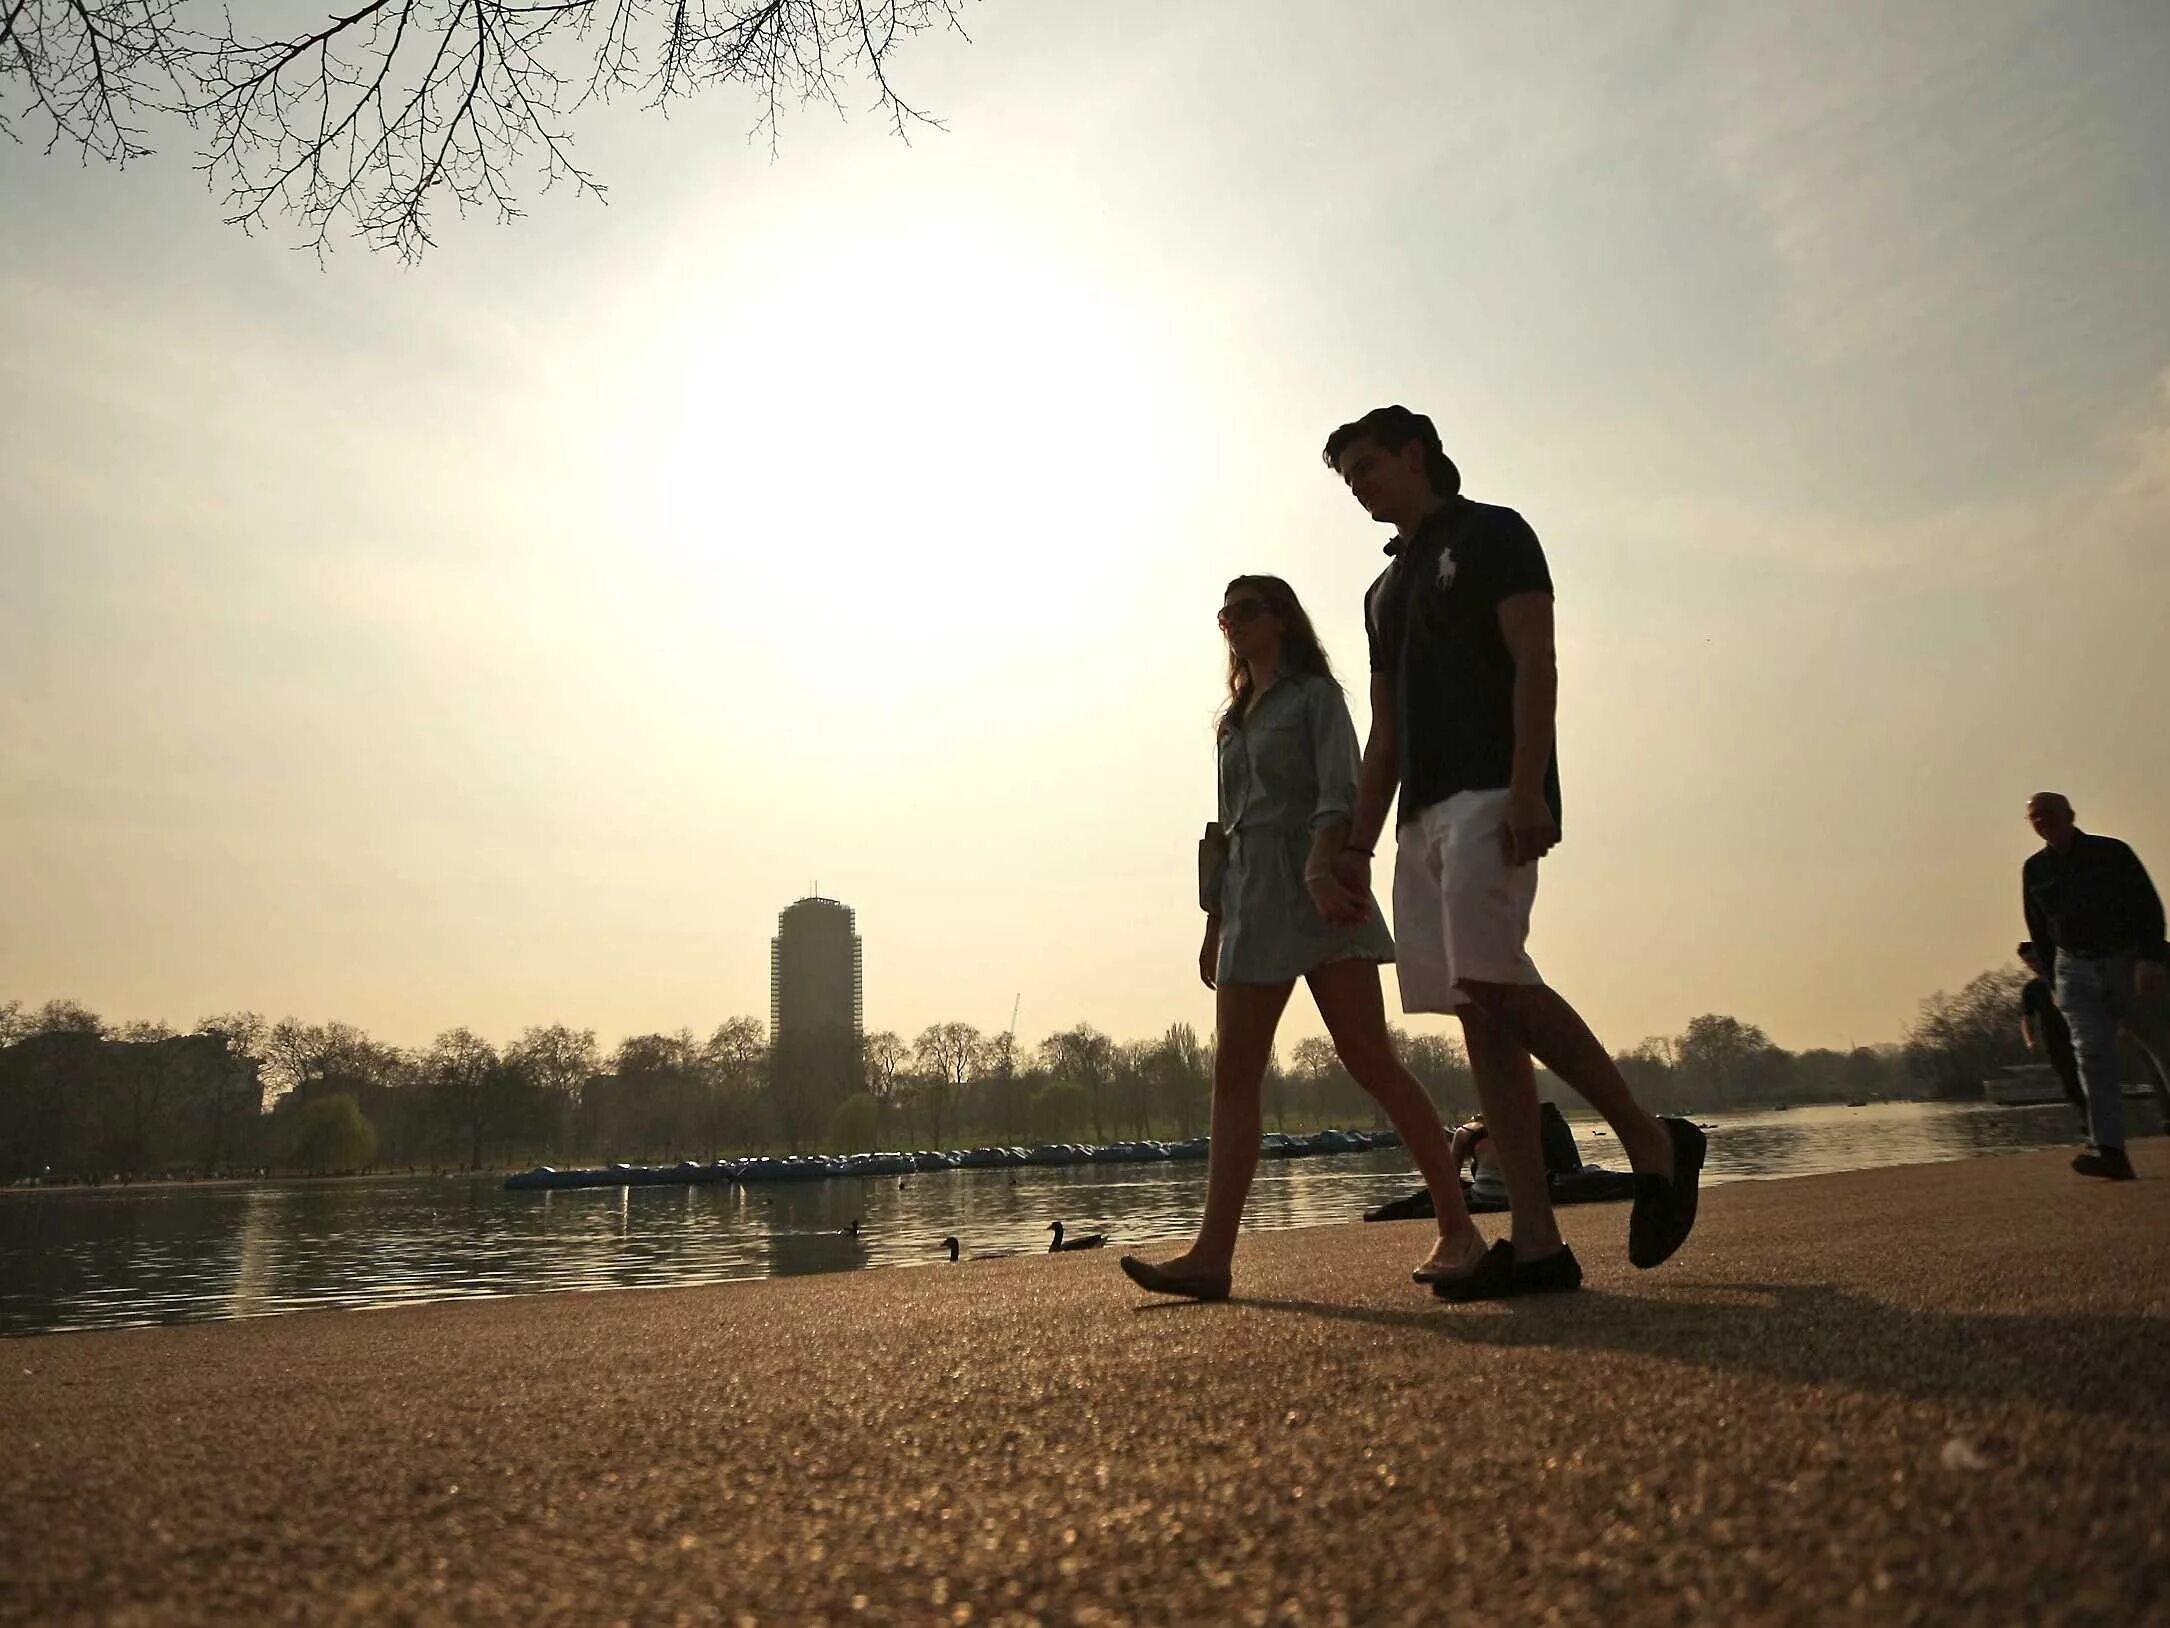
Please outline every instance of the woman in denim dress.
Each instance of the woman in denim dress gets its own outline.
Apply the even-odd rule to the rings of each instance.
[[[1375,900],[1349,891],[1333,875],[1329,861],[1342,849],[1356,790],[1360,750],[1346,703],[1306,614],[1288,584],[1275,576],[1242,576],[1229,584],[1218,619],[1229,653],[1228,702],[1217,722],[1219,830],[1226,860],[1201,874],[1201,903],[1208,913],[1199,976],[1216,994],[1216,1055],[1206,1209],[1195,1244],[1177,1259],[1155,1265],[1125,1255],[1121,1268],[1144,1289],[1202,1299],[1225,1298],[1243,1206],[1260,1156],[1262,1086],[1278,1023],[1298,977],[1307,982],[1344,1066],[1388,1114],[1419,1167],[1434,1200],[1440,1235],[1432,1254],[1413,1274],[1419,1282],[1450,1280],[1474,1270],[1486,1247],[1469,1219],[1446,1133],[1418,1081],[1399,1063],[1387,1031],[1378,969],[1394,952]]]

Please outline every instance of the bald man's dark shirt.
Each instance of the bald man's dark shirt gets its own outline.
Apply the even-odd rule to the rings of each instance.
[[[2162,962],[2166,957],[2164,908],[2142,862],[2128,845],[2114,838],[2079,832],[2065,853],[2046,846],[2023,863],[2023,900],[2029,936],[2039,946],[2052,946],[2057,953],[2094,957],[2125,954]]]

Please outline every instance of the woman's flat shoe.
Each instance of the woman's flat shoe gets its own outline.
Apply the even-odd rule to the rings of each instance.
[[[1231,1280],[1228,1274],[1210,1276],[1170,1271],[1132,1256],[1124,1255],[1119,1260],[1120,1268],[1132,1282],[1149,1292],[1206,1301],[1226,1300],[1230,1292]]]
[[[1436,1284],[1470,1276],[1482,1263],[1484,1256],[1480,1254],[1476,1263],[1469,1265],[1439,1265],[1429,1262],[1412,1270],[1412,1280],[1419,1284]]]

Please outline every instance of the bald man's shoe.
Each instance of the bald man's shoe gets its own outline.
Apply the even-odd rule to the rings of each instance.
[[[2078,1174],[2115,1181],[2131,1181],[2138,1178],[2123,1147],[2112,1149],[2091,1149],[2075,1156],[2070,1165]]]

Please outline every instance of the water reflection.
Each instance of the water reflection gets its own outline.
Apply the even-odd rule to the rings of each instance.
[[[1204,1170],[1198,1163],[919,1173],[909,1178],[752,1187],[667,1187],[504,1193],[495,1178],[421,1177],[383,1182],[0,1194],[0,1332],[24,1332],[233,1317],[553,1289],[649,1286],[940,1263],[944,1235],[956,1235],[967,1258],[1046,1251],[1049,1222],[1110,1234],[1116,1248],[1187,1235],[1202,1202]],[[1957,1158],[2075,1141],[2070,1109],[1891,1103],[1863,1109],[1809,1108],[1715,1119],[1707,1180],[1718,1182]],[[1414,1185],[1405,1154],[1380,1152],[1338,1158],[1264,1161],[1246,1220],[1263,1230],[1344,1221]],[[1576,1123],[1586,1160],[1619,1167],[1623,1162],[1603,1127]],[[2129,1104],[2135,1136],[2160,1126],[2153,1102]]]
[[[279,1195],[272,1190],[258,1190],[247,1193],[233,1252],[233,1272],[224,1315],[232,1319],[259,1314],[265,1308],[275,1257],[275,1236],[271,1214]]]

